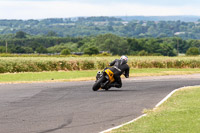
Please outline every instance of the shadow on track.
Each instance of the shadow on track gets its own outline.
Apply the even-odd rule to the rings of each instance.
[[[100,90],[96,92],[134,92],[139,90],[106,90],[108,91],[104,90]]]

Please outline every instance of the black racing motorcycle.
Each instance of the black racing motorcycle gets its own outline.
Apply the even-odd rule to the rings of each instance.
[[[101,72],[102,71],[98,71],[96,76],[96,80],[92,88],[94,92],[95,91],[96,91],[100,89],[108,90],[110,89],[109,85],[115,81],[114,77],[114,73],[109,69],[105,68],[107,69],[105,69]]]

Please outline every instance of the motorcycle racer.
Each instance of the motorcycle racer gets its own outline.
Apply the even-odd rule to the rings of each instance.
[[[109,65],[113,67],[107,69],[110,69],[114,74],[114,76],[115,82],[112,83],[107,87],[111,88],[109,87],[114,87],[121,88],[122,86],[122,82],[120,77],[123,73],[125,77],[128,78],[129,78],[129,69],[130,69],[127,63],[128,61],[128,57],[124,55],[123,55],[119,58],[121,59],[116,59],[109,64]]]

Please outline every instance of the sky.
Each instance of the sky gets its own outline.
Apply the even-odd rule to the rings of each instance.
[[[23,20],[32,19],[57,18],[65,18],[74,17],[87,16],[85,17],[94,16],[168,16],[185,15],[189,15],[200,16],[200,0],[97,0],[40,0],[0,0],[0,19],[25,19]]]

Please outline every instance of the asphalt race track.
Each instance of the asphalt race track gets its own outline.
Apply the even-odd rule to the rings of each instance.
[[[142,114],[143,109],[149,109],[153,107],[174,89],[185,86],[200,85],[200,75],[194,75],[190,76],[169,76],[142,78],[123,79],[123,87],[119,89],[113,88],[109,91],[103,91],[93,92],[92,89],[93,81],[79,82],[49,83],[16,84],[0,84],[0,133],[96,133],[121,124],[136,118]]]

